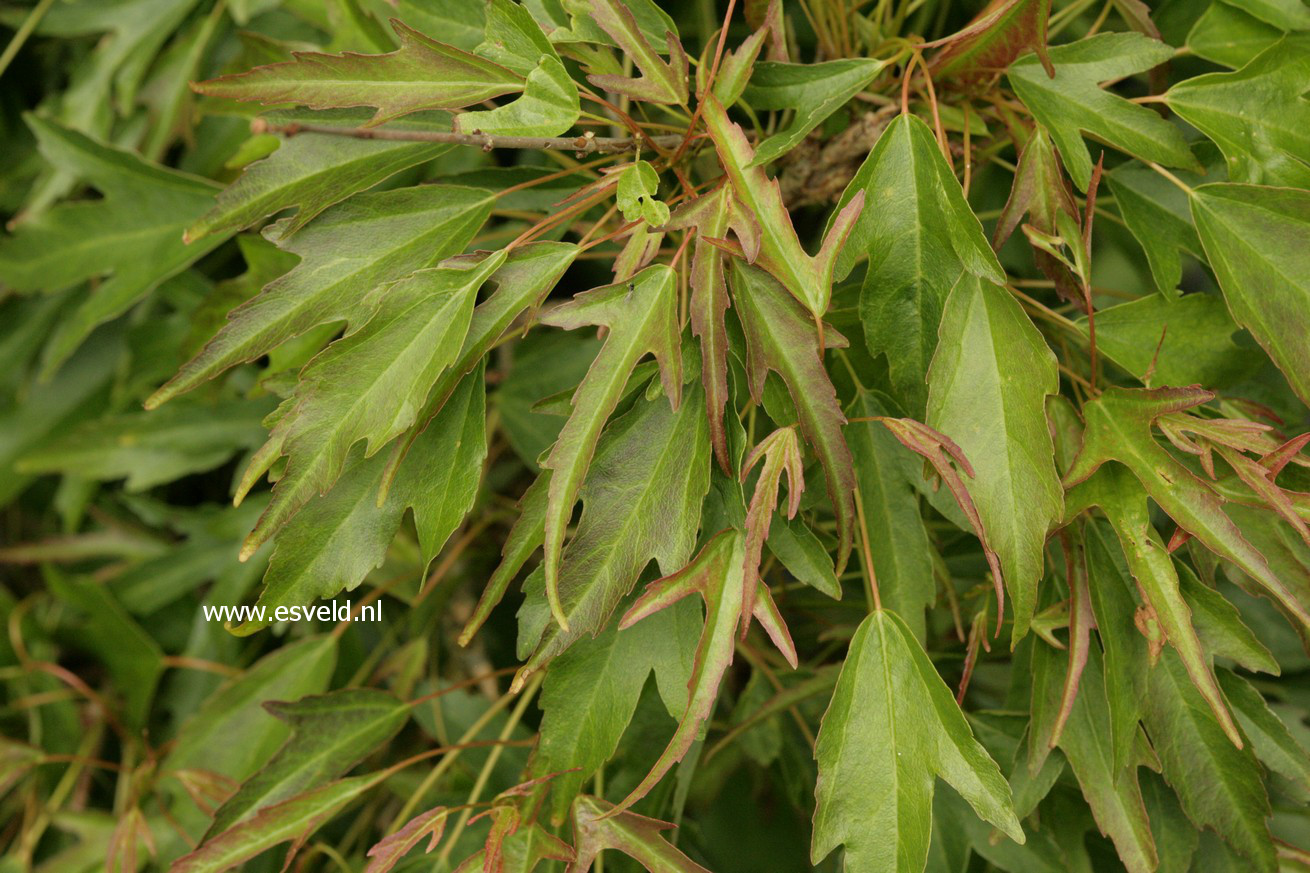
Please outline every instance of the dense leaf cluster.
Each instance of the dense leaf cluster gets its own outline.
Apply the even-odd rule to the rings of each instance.
[[[1310,869],[1310,432],[1310,9],[1300,0],[730,0],[43,0],[0,6],[0,210],[9,220],[0,242],[0,727],[0,871],[219,870],[683,871],[1289,871]],[[335,600],[381,621],[279,622],[274,610]],[[224,623],[212,609],[254,607]]]

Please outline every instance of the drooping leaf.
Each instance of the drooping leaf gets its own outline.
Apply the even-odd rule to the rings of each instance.
[[[281,247],[303,258],[299,265],[232,312],[228,323],[182,370],[147,400],[147,408],[154,408],[241,362],[253,360],[313,327],[338,321],[357,324],[372,313],[362,301],[380,287],[463,250],[487,217],[493,200],[489,192],[457,187],[429,186],[356,196],[324,213],[309,227],[283,243]],[[282,235],[276,224],[271,234]]]
[[[794,427],[784,427],[776,430],[758,443],[742,463],[742,480],[760,463],[760,470],[745,518],[746,535],[743,548],[743,574],[739,580],[740,596],[735,598],[739,605],[739,624],[742,637],[746,635],[752,615],[756,612],[756,590],[761,583],[760,566],[763,547],[771,529],[783,474],[788,478],[787,519],[794,518],[800,506],[804,485],[803,462]]]
[[[1238,71],[1192,77],[1174,86],[1165,96],[1169,107],[1219,145],[1227,161],[1230,181],[1304,188],[1310,185],[1310,108],[1304,96],[1310,71],[1310,36],[1298,34],[1287,36],[1255,57]]]
[[[877,77],[887,64],[882,61],[866,58],[836,60],[813,64],[797,64],[763,61],[755,64],[742,97],[756,110],[793,110],[792,120],[783,128],[759,143],[749,166],[764,166],[789,152],[813,130]]]
[[[835,389],[823,368],[819,334],[779,283],[763,271],[734,260],[731,285],[736,308],[747,337],[747,377],[752,399],[762,399],[767,373],[772,370],[782,378],[797,412],[801,431],[822,462],[829,495],[837,519],[838,547],[837,567],[844,568],[851,547],[855,520],[853,497],[855,484],[851,455],[841,428],[847,423],[837,401]]]
[[[237,180],[220,192],[212,209],[186,229],[186,238],[193,242],[211,234],[244,229],[293,205],[297,210],[293,218],[278,225],[280,234],[291,236],[327,208],[406,169],[442,155],[452,147],[444,144],[368,139],[305,132],[283,139],[270,156],[248,166]],[[266,123],[289,126],[298,123],[335,124],[347,129],[360,126],[369,116],[353,111],[321,112],[279,111],[262,116]],[[392,122],[392,129],[436,130],[449,129],[449,117],[443,113],[422,113]]]
[[[690,594],[700,594],[706,605],[704,628],[697,646],[694,664],[689,682],[686,709],[670,742],[650,771],[616,808],[624,810],[646,795],[689,750],[714,709],[723,675],[732,662],[742,608],[745,542],[739,531],[729,530],[712,539],[686,568],[653,583],[624,616],[620,626],[628,628],[673,605]],[[789,634],[765,585],[757,580],[752,612],[792,666],[796,667],[796,653]]]
[[[1173,167],[1200,170],[1179,130],[1147,107],[1134,104],[1099,87],[1098,83],[1144,72],[1172,58],[1173,48],[1137,33],[1105,33],[1049,50],[1049,56],[1057,74],[1050,79],[1035,55],[1022,57],[1009,67],[1008,78],[1017,95],[1050,133],[1077,188],[1086,190],[1092,176],[1093,164],[1081,132],[1140,158]]]
[[[705,123],[731,184],[732,191],[743,207],[731,222],[745,260],[768,271],[818,319],[826,311],[831,295],[831,285],[839,252],[863,206],[864,192],[855,193],[833,219],[818,254],[810,257],[802,247],[782,198],[777,180],[769,177],[755,162],[755,152],[742,129],[730,120],[719,101],[709,94],[702,109]]]
[[[560,594],[560,570],[564,534],[606,421],[614,410],[635,364],[648,353],[654,356],[659,365],[661,379],[670,404],[676,409],[681,401],[681,353],[676,314],[675,277],[670,267],[659,265],[645,269],[629,282],[607,286],[576,295],[571,301],[552,310],[542,318],[545,323],[570,330],[593,324],[610,328],[606,341],[572,398],[572,412],[543,467],[552,471],[545,521],[544,562],[547,598],[561,631],[570,631]]]
[[[357,447],[347,459],[342,476],[325,496],[312,500],[279,531],[257,606],[265,607],[264,620],[246,620],[236,631],[246,635],[270,624],[277,606],[302,606],[356,587],[383,559],[407,509],[412,509],[425,567],[472,506],[486,452],[485,391],[480,369],[466,376],[455,393],[411,447],[384,501],[378,501],[387,459],[383,454],[366,459]]]
[[[966,81],[979,81],[995,75],[1008,66],[1022,53],[1030,49],[1035,51],[1049,75],[1053,74],[1046,47],[1047,22],[1050,12],[1050,0],[992,0],[967,25],[958,32],[940,41],[945,44],[930,62],[933,76],[943,78],[960,78]]]
[[[359,760],[373,751],[397,733],[408,717],[408,708],[391,696],[375,689],[359,688],[342,690],[293,702],[268,703],[265,708],[291,726],[293,733],[281,750],[259,770],[216,812],[205,839],[212,839],[256,815],[258,811],[320,786],[343,775]]]
[[[929,373],[928,425],[951,437],[968,458],[975,474],[969,488],[990,545],[1000,558],[1005,584],[1014,604],[1013,641],[1017,642],[1026,632],[1036,604],[1036,588],[1043,571],[1043,548],[1047,533],[1063,515],[1063,493],[1055,467],[1054,450],[1046,420],[1046,396],[1059,392],[1056,358],[1013,297],[999,287],[967,275],[960,278],[946,303],[941,326],[941,339]]]
[[[734,206],[730,187],[723,186],[710,194],[690,201],[673,213],[668,229],[696,229],[696,236],[689,280],[691,291],[689,310],[691,331],[700,341],[702,371],[701,375],[715,456],[724,473],[734,474],[728,455],[724,410],[729,398],[727,375],[729,342],[725,324],[725,312],[731,306],[724,269],[725,252],[709,240],[722,239],[727,233],[731,212]]]
[[[101,200],[63,204],[19,225],[12,236],[0,238],[0,282],[19,292],[59,291],[90,279],[108,277],[86,292],[74,310],[59,323],[44,352],[42,375],[48,379],[99,325],[124,313],[167,279],[181,272],[224,241],[219,235],[198,245],[185,245],[181,232],[207,210],[217,189],[210,181],[148,162],[136,154],[97,141],[81,133],[35,115],[25,116],[44,158],[57,168],[92,183],[104,196]]]
[[[847,425],[845,430],[853,457],[859,498],[882,603],[902,618],[918,640],[925,640],[924,609],[935,601],[936,589],[932,550],[912,482],[918,471],[914,459],[878,421],[857,421]],[[851,418],[865,419],[888,414],[886,410],[870,392],[861,392],[851,407]]]
[[[858,258],[868,256],[869,264],[860,296],[860,312],[870,353],[887,355],[893,384],[911,412],[921,412],[926,398],[925,378],[938,340],[938,330],[947,296],[963,274],[975,275],[999,284],[1005,281],[1002,270],[927,124],[913,115],[901,115],[888,126],[838,202],[846,204],[863,193],[866,203],[838,260],[837,276],[847,275]]]
[[[820,730],[815,754],[819,764],[811,858],[816,865],[839,845],[845,844],[846,868],[853,871],[923,870],[927,858],[934,782],[938,775],[959,792],[980,816],[1020,843],[1025,837],[1014,813],[1009,788],[995,763],[978,742],[944,682],[909,629],[894,613],[878,610],[867,616],[856,632]]]
[[[1310,289],[1310,194],[1303,190],[1217,183],[1196,189],[1192,196],[1192,213],[1207,256],[1214,269],[1234,320],[1249,330],[1282,371],[1295,392],[1304,402],[1310,402],[1310,349],[1305,341]]]
[[[583,873],[591,869],[596,856],[606,849],[617,850],[636,860],[647,870],[657,870],[663,873],[710,873],[661,837],[660,832],[674,826],[624,810],[611,815],[614,807],[600,799],[584,795],[578,797],[572,808],[572,817],[576,858],[568,867],[568,873]]]
[[[238,489],[238,499],[281,454],[289,460],[276,485],[270,505],[243,546],[243,553],[251,554],[317,494],[325,493],[337,482],[353,444],[364,440],[366,458],[412,427],[433,386],[454,363],[466,338],[477,291],[505,260],[499,251],[473,266],[449,266],[419,271],[379,290],[375,315],[315,357],[300,373],[291,409],[279,419],[264,447],[254,457]]]
[[[295,61],[254,68],[250,71],[197,84],[195,89],[208,96],[270,104],[291,102],[314,109],[333,109],[367,106],[377,111],[367,125],[375,125],[412,112],[430,109],[456,109],[524,89],[524,79],[512,70],[426,36],[394,18],[392,24],[401,41],[398,51],[382,55],[294,53]]]
[[[520,616],[521,625],[531,612],[537,622],[526,643],[531,655],[514,680],[520,684],[583,636],[599,633],[652,557],[666,575],[683,567],[693,551],[704,496],[709,488],[709,454],[708,428],[697,386],[688,391],[688,400],[675,413],[665,399],[642,400],[609,428],[598,448],[582,493],[584,508],[576,533],[566,550],[560,573],[560,604],[569,620],[567,632],[548,618],[542,588],[531,589]]]
[[[1239,749],[1228,739],[1195,688],[1178,658],[1166,649],[1159,663],[1149,671],[1149,690],[1144,702],[1145,724],[1162,767],[1163,776],[1175,790],[1188,817],[1197,827],[1211,827],[1244,857],[1252,870],[1271,873],[1277,866],[1266,819],[1271,810],[1255,757],[1250,749]]]
[[[993,248],[998,249],[1007,240],[1026,215],[1034,228],[1047,235],[1059,235],[1061,223],[1067,218],[1078,221],[1078,210],[1069,186],[1062,172],[1059,157],[1049,134],[1043,126],[1037,125],[1031,133],[1020,154],[1011,193],[998,219],[993,236]],[[1042,259],[1045,253],[1035,248],[1038,265],[1046,269]]]

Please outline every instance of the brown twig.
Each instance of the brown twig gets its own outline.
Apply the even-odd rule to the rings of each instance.
[[[306,123],[275,124],[257,117],[250,126],[255,134],[273,133],[289,137],[305,133],[311,133],[380,140],[443,143],[478,147],[488,151],[499,148],[573,151],[579,155],[598,154],[613,154],[635,151],[644,144],[654,144],[660,147],[676,147],[684,136],[675,134],[638,138],[597,137],[589,134],[575,137],[496,136],[477,132],[466,134],[447,131],[416,131],[381,128],[346,127]]]

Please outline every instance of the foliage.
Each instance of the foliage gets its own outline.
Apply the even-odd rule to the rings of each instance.
[[[12,0],[0,6],[0,213],[0,573],[0,873],[11,871],[654,871],[1289,871],[1310,869],[1310,322],[1310,14],[1302,0],[695,0]],[[288,621],[276,609],[322,607],[312,620]]]

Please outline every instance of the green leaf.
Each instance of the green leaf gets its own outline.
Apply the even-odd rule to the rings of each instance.
[[[1283,30],[1310,30],[1310,9],[1300,0],[1223,0],[1223,2],[1235,5],[1239,4],[1252,15]]]
[[[1013,810],[1009,788],[995,763],[974,737],[966,719],[909,628],[895,614],[880,610],[866,617],[855,633],[830,704],[822,722],[815,753],[819,767],[811,858],[816,865],[838,845],[845,844],[845,868],[854,871],[911,871],[924,869],[928,851],[934,779],[939,776],[960,792],[980,816],[1020,843],[1025,837]]]
[[[1177,563],[1181,592],[1192,609],[1192,616],[1198,636],[1206,650],[1214,656],[1231,659],[1247,669],[1277,675],[1281,672],[1278,663],[1269,651],[1242,621],[1238,609],[1220,593],[1202,583],[1186,564]]]
[[[838,576],[842,572],[851,548],[855,522],[854,497],[855,480],[850,451],[841,428],[847,423],[837,400],[835,390],[823,366],[819,334],[784,288],[767,273],[734,260],[731,285],[738,314],[747,338],[747,378],[753,400],[761,401],[768,371],[772,370],[782,378],[797,412],[802,433],[822,462],[831,504],[837,520],[838,546]]]
[[[434,385],[455,361],[466,338],[478,289],[505,260],[499,251],[475,265],[461,264],[418,271],[374,294],[376,313],[364,324],[333,343],[301,370],[290,410],[279,419],[264,447],[254,456],[237,490],[238,500],[282,454],[289,460],[274,489],[272,502],[243,546],[243,555],[252,554],[313,497],[327,492],[337,482],[352,446],[364,440],[366,458],[412,427]]]
[[[597,854],[606,849],[618,850],[636,860],[644,869],[669,873],[709,873],[660,836],[660,831],[674,826],[626,811],[615,813],[611,805],[600,799],[584,795],[578,797],[572,808],[573,829],[576,858],[568,867],[568,873],[583,873],[591,869]]]
[[[667,225],[668,229],[695,229],[696,235],[689,279],[690,288],[689,319],[692,332],[700,341],[702,372],[701,378],[706,400],[712,442],[716,458],[725,474],[734,472],[728,452],[724,411],[730,395],[727,381],[729,341],[725,323],[725,312],[731,306],[724,269],[725,251],[710,240],[722,239],[726,235],[734,206],[730,189],[724,185],[712,193],[690,201],[676,211]]]
[[[1196,21],[1186,38],[1186,45],[1197,56],[1234,69],[1241,67],[1283,37],[1285,31],[1261,20],[1238,6],[1215,0]]]
[[[1219,690],[1209,655],[1202,646],[1192,622],[1192,611],[1181,592],[1178,575],[1171,557],[1150,522],[1146,491],[1121,464],[1109,464],[1101,467],[1095,475],[1070,491],[1067,503],[1070,515],[1090,505],[1100,506],[1117,534],[1130,570],[1164,637],[1177,652],[1188,675],[1232,742],[1240,748],[1241,738]]]
[[[873,81],[886,66],[886,61],[865,58],[836,60],[813,64],[798,64],[764,61],[756,63],[742,96],[754,110],[792,110],[791,121],[760,143],[749,166],[767,165],[790,151],[820,124]]]
[[[388,873],[407,854],[426,837],[430,839],[425,852],[430,853],[436,846],[443,834],[450,812],[447,807],[439,806],[417,815],[397,831],[385,837],[369,849],[367,856],[371,859],[365,873]]]
[[[327,208],[402,171],[437,157],[453,148],[444,144],[365,139],[304,132],[282,139],[276,150],[268,157],[249,165],[238,179],[219,193],[214,207],[186,230],[186,239],[193,242],[214,233],[242,230],[286,208],[297,207],[294,217],[278,224],[278,231],[285,237],[295,233]],[[264,121],[280,125],[302,123],[339,124],[344,128],[358,127],[369,116],[352,111],[323,112],[285,111],[263,115]],[[389,127],[399,130],[448,130],[449,118],[446,114],[424,113],[393,122]]]
[[[64,204],[21,223],[14,234],[0,239],[0,282],[20,292],[61,290],[89,279],[108,277],[83,295],[79,303],[59,323],[44,352],[42,375],[48,379],[99,325],[123,314],[166,280],[185,269],[224,241],[220,236],[190,247],[182,241],[182,230],[207,211],[217,188],[209,181],[147,162],[138,155],[97,141],[57,123],[29,114],[25,118],[45,159],[61,170],[87,180],[104,195],[102,200]]]
[[[858,258],[868,256],[869,264],[860,297],[860,315],[870,353],[887,355],[893,385],[912,413],[922,411],[926,396],[925,378],[938,340],[938,330],[947,297],[962,275],[969,273],[1001,285],[1006,278],[932,132],[923,121],[912,115],[901,115],[889,125],[842,195],[842,204],[863,193],[866,204],[837,263],[837,276],[847,275]]]
[[[559,55],[526,6],[511,0],[492,0],[486,6],[486,22],[483,40],[476,49],[476,53],[521,75],[528,75],[547,59],[559,61]]]
[[[787,519],[776,514],[772,518],[766,543],[770,552],[788,572],[798,580],[836,600],[840,600],[842,595],[841,585],[836,577],[831,556],[828,550],[811,529],[800,519]]]
[[[1210,827],[1247,858],[1253,870],[1271,873],[1277,868],[1273,844],[1266,821],[1270,808],[1258,765],[1250,749],[1240,749],[1231,743],[1197,692],[1178,658],[1166,649],[1159,664],[1149,672],[1149,692],[1145,699],[1145,724],[1162,767],[1162,774],[1178,794],[1186,814],[1197,827]]]
[[[560,572],[560,604],[568,620],[568,632],[546,618],[542,589],[529,587],[520,621],[534,613],[540,616],[540,624],[528,636],[529,657],[514,681],[517,686],[586,634],[594,635],[604,627],[624,596],[632,589],[645,566],[655,557],[662,573],[671,573],[683,567],[693,551],[703,501],[709,486],[709,432],[697,385],[675,413],[664,398],[643,399],[607,429],[581,493],[584,507],[577,531],[568,546]]]
[[[1061,734],[1059,743],[1082,790],[1100,830],[1114,842],[1119,859],[1131,873],[1151,873],[1156,870],[1159,860],[1137,776],[1137,762],[1131,762],[1126,770],[1116,765],[1111,716],[1101,657],[1093,646],[1082,676],[1072,710]],[[1059,704],[1059,686],[1058,682],[1047,684],[1048,698],[1040,704],[1054,710]],[[1057,659],[1053,649],[1040,642],[1036,644],[1043,660],[1054,663]]]
[[[606,421],[614,410],[635,364],[648,353],[654,356],[659,365],[661,379],[670,404],[676,409],[681,401],[681,351],[676,309],[676,281],[674,271],[665,265],[653,265],[628,281],[584,292],[542,316],[543,323],[571,330],[591,324],[610,328],[606,341],[572,398],[572,412],[543,467],[552,471],[545,525],[544,560],[547,600],[562,631],[570,631],[560,594],[560,567],[565,531]]]
[[[1171,47],[1137,33],[1104,33],[1048,51],[1057,75],[1050,79],[1036,56],[1024,56],[1009,67],[1008,78],[1018,96],[1041,123],[1047,127],[1076,186],[1086,191],[1094,166],[1081,133],[1140,158],[1175,167],[1200,170],[1179,130],[1147,107],[1138,105],[1098,87],[1099,83],[1147,71],[1169,60],[1175,52]]]
[[[1190,215],[1190,204],[1186,192],[1144,164],[1135,161],[1126,163],[1108,172],[1105,176],[1124,221],[1144,251],[1158,290],[1164,294],[1170,294],[1178,288],[1182,275],[1181,251],[1203,260],[1203,251]],[[1194,186],[1205,182],[1206,178],[1180,171],[1177,175],[1188,184]],[[1102,322],[1098,312],[1098,329]]]
[[[406,436],[395,443],[384,478],[384,490],[388,488],[410,447],[445,404],[464,376],[482,361],[495,344],[507,335],[516,319],[540,306],[580,251],[575,245],[561,243],[538,242],[520,246],[507,254],[504,262],[491,278],[496,290],[473,310],[464,344],[455,363],[439,376],[417,418],[417,423]],[[508,416],[503,402],[498,406],[502,417]],[[505,393],[502,386],[500,397]]]
[[[311,226],[282,243],[282,248],[303,258],[299,265],[232,312],[226,325],[181,371],[146,401],[151,409],[238,364],[255,359],[318,325],[341,321],[357,325],[373,313],[364,303],[379,287],[462,251],[487,218],[494,198],[488,192],[458,187],[426,186],[417,188],[358,195],[324,213]],[[276,224],[271,234],[281,235]]]
[[[1293,189],[1224,184],[1203,186],[1192,193],[1192,212],[1205,250],[1236,322],[1249,329],[1286,377],[1301,401],[1310,403],[1310,349],[1304,339],[1310,323],[1306,314],[1310,305],[1310,193]]]
[[[358,448],[352,452],[339,479],[329,493],[308,503],[279,531],[258,603],[267,612],[264,621],[245,621],[235,632],[248,635],[270,623],[277,606],[305,605],[356,587],[383,559],[408,507],[413,510],[425,567],[473,505],[486,449],[484,377],[480,369],[466,376],[453,396],[413,444],[384,500],[378,499],[388,460],[383,454],[366,459]]]
[[[68,576],[56,568],[50,568],[43,574],[46,583],[64,607],[74,609],[84,620],[77,625],[77,646],[97,655],[107,668],[124,697],[124,717],[133,728],[141,728],[146,722],[158,683],[165,670],[164,653],[157,642],[130,616],[112,593],[94,579]]]
[[[19,472],[43,474],[56,473],[102,481],[127,478],[123,485],[125,491],[136,492],[220,466],[240,451],[255,448],[264,435],[261,421],[272,407],[267,398],[241,401],[181,403],[156,413],[128,412],[91,419],[22,456],[16,465]]]
[[[1310,628],[1310,611],[1271,569],[1266,558],[1251,544],[1224,511],[1223,498],[1154,441],[1151,427],[1161,415],[1180,412],[1213,399],[1211,392],[1195,388],[1136,389],[1111,388],[1083,407],[1087,428],[1082,449],[1065,477],[1066,488],[1085,480],[1105,462],[1114,459],[1130,469],[1148,495],[1180,526],[1214,553],[1233,562],[1259,584],[1304,625]],[[1071,497],[1067,504],[1075,506],[1081,503]]]
[[[1045,414],[1046,397],[1060,390],[1055,357],[1015,299],[1005,290],[970,276],[963,276],[946,302],[939,344],[929,372],[928,424],[954,440],[975,470],[970,490],[990,546],[1000,558],[1005,585],[1014,604],[1013,643],[1024,637],[1036,605],[1037,584],[1043,573],[1045,536],[1063,515],[1063,491],[1055,468],[1054,449]]]
[[[1256,374],[1265,358],[1233,319],[1219,295],[1196,293],[1178,296],[1170,292],[1149,294],[1142,298],[1102,309],[1096,313],[1097,344],[1100,352],[1146,385],[1177,386],[1198,384],[1211,388],[1230,387]],[[1085,333],[1087,320],[1083,317],[1076,322]]]
[[[274,700],[294,699],[324,691],[336,663],[337,647],[334,637],[325,635],[305,639],[279,648],[215,692],[182,726],[171,751],[161,764],[161,771],[206,770],[222,774],[229,779],[241,781],[253,774],[288,739],[291,727],[265,711],[264,704]],[[241,742],[231,742],[237,736]]]
[[[1310,791],[1310,754],[1293,736],[1283,722],[1269,707],[1266,701],[1251,683],[1237,674],[1226,670],[1219,670],[1218,675],[1220,684],[1258,758],[1272,770],[1295,784],[1301,792]]]
[[[943,46],[930,62],[933,78],[959,78],[969,81],[984,80],[1012,63],[1020,54],[1030,49],[1035,51],[1048,72],[1052,75],[1046,47],[1047,20],[1050,14],[1050,0],[996,0],[987,5],[972,21],[958,32],[942,40]]]
[[[725,110],[713,95],[708,95],[702,109],[703,118],[740,206],[729,221],[738,238],[740,253],[747,261],[769,271],[817,320],[826,312],[831,295],[831,286],[838,255],[864,203],[863,192],[855,193],[832,220],[817,256],[808,255],[799,241],[788,210],[783,203],[778,181],[769,177],[762,167],[755,165],[755,153],[743,130],[729,119]]]
[[[1146,675],[1138,666],[1149,658],[1146,639],[1134,623],[1138,605],[1133,581],[1121,566],[1124,560],[1104,522],[1090,521],[1083,527],[1092,609],[1101,646],[1104,651],[1106,703],[1110,713],[1109,735],[1113,749],[1113,771],[1122,772],[1136,756],[1136,747],[1146,685]]]
[[[626,221],[645,220],[648,225],[657,227],[667,224],[670,216],[668,207],[658,200],[659,176],[648,162],[639,160],[627,165],[620,171],[616,191],[616,202]]]
[[[933,564],[933,553],[912,482],[920,467],[881,423],[866,420],[848,424],[845,431],[853,457],[860,504],[882,603],[903,619],[919,641],[925,640],[926,627],[923,611],[935,601],[937,587]],[[888,411],[870,392],[860,392],[850,409],[853,418],[862,419],[887,415]]]
[[[614,623],[594,639],[582,640],[553,662],[545,680],[540,704],[543,712],[539,743],[532,761],[532,775],[559,774],[552,781],[553,818],[561,821],[584,782],[612,757],[636,710],[643,689],[653,669],[662,692],[685,703],[686,675],[681,668],[696,622],[694,605],[687,603],[634,627]]]
[[[712,539],[688,566],[674,574],[653,582],[623,617],[620,628],[629,628],[656,613],[661,613],[690,594],[700,594],[706,605],[704,629],[698,643],[690,680],[685,711],[671,740],[650,771],[615,809],[626,809],[650,792],[675,764],[684,758],[713,712],[722,679],[733,659],[743,605],[744,585],[745,541],[739,531],[728,530]],[[765,584],[756,580],[752,612],[794,669],[797,665],[795,648]]]
[[[380,783],[386,771],[382,773],[344,779],[304,792],[282,802],[262,809],[252,817],[204,843],[194,851],[178,859],[170,868],[170,873],[221,873],[283,842],[293,841],[292,854],[315,831],[352,802]]]
[[[563,134],[577,122],[581,109],[577,86],[562,63],[555,57],[543,57],[538,65],[528,73],[522,96],[511,103],[491,110],[462,113],[454,119],[454,129],[461,133],[515,136],[553,137]]]
[[[306,697],[294,702],[268,703],[266,709],[290,725],[293,733],[284,746],[217,810],[204,841],[211,840],[256,815],[258,811],[320,786],[348,772],[353,765],[393,737],[408,720],[408,707],[385,692],[367,688],[337,690],[326,695]]]
[[[1310,76],[1310,35],[1288,35],[1235,72],[1213,73],[1184,80],[1170,89],[1165,98],[1168,107],[1219,145],[1227,161],[1230,181],[1302,188],[1310,186],[1310,105],[1304,98]]]
[[[366,126],[373,126],[412,112],[428,109],[456,109],[524,89],[523,77],[500,65],[435,40],[393,18],[392,24],[401,41],[398,51],[382,55],[294,53],[295,61],[258,67],[244,73],[217,78],[195,85],[199,92],[208,96],[269,104],[289,102],[315,109],[373,107],[377,111]]]
[[[629,6],[616,0],[587,0],[591,20],[615,42],[625,57],[629,57],[643,75],[636,79],[610,74],[589,74],[588,80],[602,89],[651,103],[686,105],[688,100],[688,59],[674,31],[664,33],[670,59],[667,63],[652,46]]]

